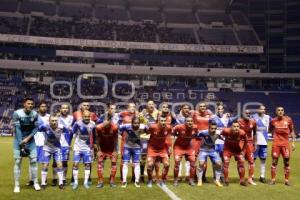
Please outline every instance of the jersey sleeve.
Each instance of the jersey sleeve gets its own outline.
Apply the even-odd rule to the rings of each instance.
[[[77,131],[79,127],[78,126],[77,122],[76,121],[72,128],[72,132],[73,134],[77,134]]]
[[[19,144],[22,140],[22,134],[21,127],[19,119],[19,116],[17,112],[15,111],[13,114],[13,123],[15,127],[15,137]]]

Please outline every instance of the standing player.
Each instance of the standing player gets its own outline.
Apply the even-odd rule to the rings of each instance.
[[[101,188],[104,186],[103,183],[103,176],[104,162],[106,158],[110,158],[111,162],[110,186],[110,187],[114,188],[116,187],[115,182],[115,177],[117,169],[117,156],[118,134],[118,127],[116,123],[113,123],[112,118],[113,116],[108,115],[104,122],[96,126],[96,138],[98,150],[98,166],[97,170],[98,174],[98,183],[97,188]]]
[[[175,164],[174,169],[174,186],[178,186],[178,182],[179,166],[183,156],[185,156],[185,159],[189,161],[190,165],[190,174],[189,183],[192,187],[193,186],[195,185],[194,181],[195,173],[195,150],[192,145],[192,138],[193,140],[195,134],[197,134],[197,127],[194,125],[192,117],[186,117],[186,121],[185,124],[181,124],[174,127],[172,131],[173,132],[172,134],[177,137],[174,143],[174,147],[173,148]]]
[[[20,186],[19,181],[21,173],[21,165],[22,157],[29,157],[30,161],[31,172],[34,183],[33,185],[35,190],[40,190],[40,187],[38,183],[37,172],[37,151],[35,143],[33,138],[36,133],[38,129],[38,116],[37,112],[33,111],[34,102],[32,98],[25,98],[23,102],[23,109],[16,110],[13,114],[13,121],[15,128],[15,135],[13,147],[14,151],[14,157],[15,161],[14,168],[14,177],[15,181],[14,192],[16,193],[20,193]]]
[[[212,113],[207,108],[207,106],[205,102],[200,102],[199,105],[198,111],[193,111],[192,114],[193,119],[194,123],[197,127],[198,131],[199,132],[203,131],[208,130],[209,124],[209,119],[212,118]],[[193,147],[195,151],[196,159],[199,154],[202,141],[201,138],[193,138],[192,143]],[[207,169],[206,162],[203,169],[203,177],[202,175],[203,180],[201,181],[206,182],[207,182],[206,173],[206,167]]]
[[[67,104],[62,104],[60,108],[60,114],[59,121],[59,125],[63,127],[68,131],[66,133],[65,131],[63,137],[61,137],[61,141],[62,156],[63,174],[63,180],[64,184],[66,184],[66,180],[68,168],[68,164],[70,152],[70,147],[73,135],[72,132],[72,130],[73,116],[69,114],[69,105]]]
[[[53,156],[53,160],[57,165],[57,173],[59,181],[59,187],[60,189],[64,189],[63,178],[62,157],[61,144],[61,137],[65,137],[63,136],[69,134],[68,130],[63,127],[59,127],[58,124],[58,117],[56,116],[50,116],[50,125],[46,124],[47,125],[41,125],[38,129],[44,133],[45,141],[43,148],[43,158],[40,162],[44,164],[43,165],[41,173],[41,186],[44,190],[46,187],[46,182],[48,170],[49,163],[51,158],[51,156]]]
[[[140,119],[136,117],[134,117],[131,124],[126,124],[120,125],[119,129],[122,135],[125,131],[126,133],[125,141],[122,158],[123,165],[122,172],[122,188],[126,188],[127,186],[127,182],[128,166],[131,159],[132,157],[132,161],[134,166],[135,183],[135,187],[140,187],[139,178],[140,180],[140,157],[141,151],[140,136],[144,131],[145,127],[140,123]]]
[[[291,118],[287,116],[285,116],[284,109],[283,107],[280,106],[276,107],[276,116],[273,120],[272,118],[270,125],[270,129],[273,135],[272,157],[271,178],[270,186],[275,184],[276,172],[278,161],[280,154],[282,155],[284,163],[285,185],[290,186],[289,178],[290,174],[290,167],[289,163],[290,157],[290,152],[289,137],[291,134],[292,138],[292,149],[294,152],[295,148],[295,140],[296,136],[295,135],[293,122]]]
[[[245,186],[246,186],[246,183],[244,179],[245,175],[244,158],[244,152],[247,146],[247,138],[246,134],[242,129],[241,131],[240,126],[238,122],[233,122],[231,128],[224,128],[221,134],[225,139],[224,150],[223,154],[224,160],[224,171],[225,185],[228,186],[229,184],[229,177],[228,179],[229,171],[229,165],[231,157],[234,156],[236,161],[237,161],[237,167],[240,179],[240,185]]]
[[[166,118],[160,117],[159,120],[158,124],[152,124],[147,131],[150,135],[150,138],[148,142],[147,157],[147,163],[148,183],[147,187],[152,187],[152,175],[154,167],[157,161],[162,161],[162,162],[164,166],[162,176],[162,181],[160,182],[161,186],[165,186],[166,181],[168,172],[169,170],[169,158],[167,149],[165,143],[166,145],[166,140],[171,133],[172,132],[172,128],[171,126],[166,124]]]
[[[249,167],[248,176],[248,183],[251,185],[255,185],[257,184],[253,181],[254,171],[254,156],[256,140],[256,124],[255,120],[251,119],[250,118],[251,114],[249,110],[245,110],[241,119],[238,120],[239,126],[240,124],[240,129],[241,129],[246,133],[247,139],[247,146],[245,152],[245,158],[248,162],[248,169]]]
[[[47,104],[46,102],[42,100],[38,105],[38,118],[39,126],[45,124],[49,124],[49,119],[50,115],[47,112]],[[36,131],[38,132],[34,135],[34,138],[37,150],[37,162],[40,163],[40,162],[43,158],[43,147],[45,138],[44,137],[44,133],[40,131]],[[29,180],[30,180],[26,185],[28,186],[33,185],[33,181],[31,175],[31,170],[29,166]],[[56,173],[55,173],[53,169],[53,175],[54,177]]]
[[[261,105],[258,110],[258,114],[253,115],[253,118],[256,122],[257,127],[256,136],[256,150],[254,154],[254,156],[255,160],[258,156],[260,160],[260,179],[259,177],[260,182],[265,183],[266,183],[265,174],[266,165],[267,151],[267,141],[268,137],[269,125],[271,121],[271,117],[270,116],[265,114],[266,109],[264,105]]]
[[[216,122],[212,121],[210,121],[209,126],[209,130],[200,132],[195,136],[203,138],[203,143],[201,147],[198,160],[199,160],[199,166],[198,175],[199,173],[198,180],[198,186],[202,186],[202,178],[204,166],[207,161],[208,156],[209,157],[214,165],[215,175],[215,184],[220,187],[224,186],[220,183],[222,164],[221,158],[215,149],[215,143],[218,138],[220,138],[220,135],[216,134],[217,126]]]
[[[138,116],[138,112],[136,111],[136,107],[135,103],[131,102],[130,102],[127,107],[127,110],[123,111],[119,113],[119,120],[118,124],[120,125],[127,124],[131,124],[134,117]],[[121,136],[120,153],[122,159],[123,157],[123,153],[124,149],[125,141],[127,134],[128,133],[124,132],[122,134],[121,132]],[[122,181],[123,174],[122,176],[123,166],[123,161],[121,161],[120,164],[120,173],[121,183],[123,180]],[[132,169],[132,181],[135,181],[134,176],[134,169]]]
[[[76,121],[73,127],[72,132],[75,136],[74,151],[73,175],[74,179],[73,189],[77,189],[78,187],[78,179],[79,163],[82,159],[85,166],[84,177],[84,186],[87,190],[89,188],[88,179],[89,179],[91,170],[90,171],[92,159],[92,150],[94,146],[95,148],[95,123],[89,119],[91,118],[91,114],[89,111],[85,110],[82,114],[82,120]]]
[[[183,104],[181,107],[179,114],[176,117],[176,124],[185,124],[185,122],[186,118],[190,116],[191,114],[190,106],[187,104]],[[185,174],[186,180],[188,180],[190,175],[189,173],[190,169],[190,165],[188,161],[186,159],[185,161]],[[182,163],[181,161],[179,168],[179,180],[183,179],[182,178]]]
[[[85,101],[83,101],[80,105],[79,110],[74,112],[73,115],[73,124],[77,121],[82,120],[83,118],[83,113],[84,111],[88,111],[90,114],[90,120],[96,123],[98,120],[98,119],[97,115],[93,112],[90,111],[90,106],[89,102]],[[91,184],[91,178],[89,175],[88,184]],[[73,184],[74,180],[74,178],[72,174],[71,184]],[[95,159],[96,155],[95,157],[95,152],[93,152],[92,157],[94,157]],[[90,168],[91,170],[91,165]],[[91,175],[91,172],[90,173]]]
[[[139,117],[142,123],[145,124],[153,124],[157,122],[159,112],[156,108],[154,101],[150,100],[147,103],[146,109],[143,110],[139,115]],[[141,181],[144,182],[144,172],[146,163],[147,153],[147,148],[149,137],[150,136],[146,134],[142,134],[140,138],[141,138]],[[159,166],[158,162],[155,166],[156,176],[158,182],[159,180]]]

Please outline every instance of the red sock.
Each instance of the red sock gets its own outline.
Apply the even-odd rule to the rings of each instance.
[[[238,165],[238,171],[240,179],[240,181],[244,181],[245,173],[245,169],[244,164],[240,163]]]
[[[276,176],[276,166],[273,166],[272,164],[271,169],[271,176],[272,180],[275,180]]]
[[[110,182],[113,183],[115,182],[115,178],[117,170],[117,167],[116,163],[114,164],[112,164],[111,169]]]
[[[169,172],[169,166],[165,166],[163,169],[162,174],[162,180],[165,181],[167,180],[168,170]]]
[[[290,168],[291,167],[287,166],[285,167],[284,168],[285,180],[288,180],[290,175]]]

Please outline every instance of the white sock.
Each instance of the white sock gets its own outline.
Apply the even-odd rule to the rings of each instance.
[[[47,170],[43,170],[42,168],[41,175],[41,185],[46,185],[47,175],[48,171]]]
[[[91,171],[89,170],[91,169],[85,169],[84,174],[84,184],[87,184],[88,182],[89,176]]]
[[[21,171],[20,167],[21,165],[21,161],[22,163],[21,159],[16,159],[15,162],[14,168],[14,172],[15,186],[19,186],[19,182]]]
[[[74,184],[78,185],[78,171],[80,170],[76,169],[73,169],[73,172]]]
[[[216,181],[220,181],[221,173],[221,171],[219,170],[215,170],[216,180]]]
[[[265,176],[266,165],[266,161],[265,160],[261,160],[260,167],[260,171],[261,173],[260,177],[264,178]]]
[[[59,185],[62,185],[63,183],[63,173],[62,169],[58,169],[57,173],[59,182]]]
[[[201,169],[200,167],[197,171],[198,182],[201,181],[202,181],[203,171],[202,167]]]
[[[128,166],[129,165],[124,163],[122,169],[122,173],[123,177],[122,178],[123,182],[127,182],[128,167]]]
[[[187,161],[185,163],[185,171],[186,177],[189,177],[190,175],[190,163],[191,162]]]
[[[140,170],[141,172],[140,167],[140,163],[135,163],[134,166],[135,182],[139,182],[140,178]]]

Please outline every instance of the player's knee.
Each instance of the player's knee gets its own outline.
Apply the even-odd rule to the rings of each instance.
[[[85,170],[90,170],[91,166],[91,165],[92,164],[88,163],[86,164],[85,165]]]
[[[274,159],[273,157],[272,164],[273,166],[277,166],[278,162],[278,159]]]
[[[21,158],[17,158],[16,160],[15,158],[15,164],[19,166],[21,165]]]
[[[74,163],[73,165],[73,169],[78,170],[79,166],[79,163]]]
[[[163,162],[163,164],[164,168],[168,168],[170,166],[169,162]]]
[[[289,167],[289,158],[285,158],[284,161],[284,165],[285,167]]]
[[[57,168],[62,168],[63,166],[62,162],[57,162]]]
[[[31,158],[30,160],[30,164],[33,165],[37,163],[37,158]]]
[[[112,168],[116,168],[117,166],[117,162],[111,162],[111,164]]]

